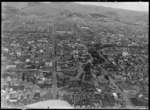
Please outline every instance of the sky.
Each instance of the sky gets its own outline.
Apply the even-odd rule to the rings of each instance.
[[[149,12],[149,3],[147,2],[76,2],[74,3],[85,4],[83,5],[89,4],[87,5],[91,4],[90,5],[102,6],[114,8],[118,8],[123,9],[137,11],[142,11]],[[47,3],[51,3],[49,2],[44,2]]]
[[[89,4],[99,6],[103,6],[107,7],[118,8],[130,10],[137,11],[143,11],[148,12],[149,10],[149,3],[147,2],[77,2],[75,3],[85,4],[83,5]]]
[[[149,3],[147,2],[77,2],[75,3],[85,4],[83,5],[89,4],[87,5],[91,4],[89,5],[103,6],[107,7],[118,8],[130,10],[137,11],[142,11],[149,12]],[[45,3],[51,3],[49,2],[42,2]],[[5,4],[2,2],[3,3],[2,6]]]

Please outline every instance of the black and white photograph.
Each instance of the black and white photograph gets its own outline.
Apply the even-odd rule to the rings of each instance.
[[[1,109],[81,109],[149,109],[149,47],[149,2],[144,2],[140,1],[134,2],[77,2],[74,1],[70,2],[44,2],[40,1],[30,2],[26,1],[22,2],[1,2],[1,60]]]

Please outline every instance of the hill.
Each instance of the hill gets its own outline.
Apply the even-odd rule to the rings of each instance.
[[[43,16],[43,15],[47,16],[48,15],[56,15],[67,10],[72,13],[77,13],[85,15],[95,14],[95,15],[100,17],[104,16],[115,17],[123,18],[126,17],[131,18],[136,16],[137,17],[146,16],[149,14],[145,12],[132,11],[120,9],[110,8],[102,7],[102,6],[84,5],[76,3],[70,2],[55,2],[49,3],[35,2],[17,2],[17,4],[14,2],[7,2],[6,5],[7,6],[18,9],[20,9],[25,12]]]
[[[88,24],[91,26],[98,26],[102,28],[105,28],[111,31],[118,31],[122,32],[127,31],[124,33],[129,33],[133,34],[137,32],[148,32],[148,23],[149,25],[148,17],[148,13],[144,12],[132,11],[121,9],[104,7],[100,6],[88,5],[84,5],[76,3],[70,2],[54,2],[50,3],[34,2],[20,2],[16,4],[15,2],[7,2],[5,6],[5,13],[7,17],[5,18],[10,19],[15,19],[16,16],[26,17],[29,18],[29,17],[34,18],[39,18],[43,20],[46,19],[48,20],[56,18],[61,18],[68,19],[69,21],[81,24]]]

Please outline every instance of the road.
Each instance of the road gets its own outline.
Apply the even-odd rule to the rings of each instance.
[[[7,31],[5,30],[1,32],[6,33],[22,33],[20,32],[25,33],[45,33],[43,34],[47,33],[51,33],[47,31],[23,31],[25,30],[21,31]]]
[[[82,67],[82,64],[78,65],[78,74],[74,77],[77,79],[79,79],[80,76],[84,71]]]
[[[109,75],[110,73],[107,72],[106,70],[103,68],[102,65],[100,65],[101,70],[102,69],[103,72],[102,72],[104,75],[108,75],[109,76],[109,79],[111,84],[112,83],[114,87],[115,86],[116,87],[116,91],[122,94],[121,95],[123,96],[123,98],[125,100],[126,104],[128,107],[133,107],[132,104],[130,103],[130,100],[129,101],[128,94],[122,91],[118,86],[115,81],[114,81],[113,78]],[[106,63],[109,63],[109,61],[102,54],[99,53],[99,55],[105,59]],[[81,35],[77,35],[80,38],[82,42],[83,41],[82,43],[84,44],[84,39],[82,39],[79,36]],[[88,48],[86,47],[86,45],[84,45],[85,46],[85,48],[88,51]],[[124,47],[124,46],[120,46],[120,47]],[[77,32],[78,33],[78,32]],[[119,47],[119,46],[118,46]],[[135,48],[135,47],[134,47]]]
[[[56,68],[56,64],[55,66],[56,62],[56,53],[55,55],[56,51],[55,53],[56,45],[55,47],[56,43],[55,34],[55,28],[53,24],[53,53],[52,66],[52,76],[53,74],[52,78],[53,76],[52,89],[52,93],[53,99],[56,99],[57,97],[57,79],[56,74],[57,76]]]
[[[75,34],[77,39],[80,39],[81,42],[79,42],[83,45],[84,45],[84,49],[88,52],[88,48],[87,47],[84,43],[84,42],[81,41],[83,41],[82,37],[79,33],[75,28],[72,28],[72,30]],[[79,78],[84,71],[82,67],[83,63],[80,63],[78,67],[78,73],[75,77],[76,79],[80,79]],[[92,62],[93,59],[90,54],[91,59],[88,60],[85,64],[89,62]],[[84,76],[85,78],[85,75]],[[83,79],[84,79],[84,78],[83,77]]]
[[[109,75],[109,74],[111,73],[108,73],[100,64],[100,68],[101,68],[103,72],[101,72],[105,75],[108,75],[110,76],[108,76],[109,78],[110,83],[114,84],[112,85],[116,87],[116,91],[120,93],[121,93],[121,94],[123,97],[124,101],[125,101],[127,106],[132,107],[132,103],[131,105],[130,101],[128,97],[128,94],[122,91],[118,86],[112,77]],[[105,58],[106,62],[108,60],[104,57],[102,58]],[[102,56],[102,55],[101,54],[101,56]]]

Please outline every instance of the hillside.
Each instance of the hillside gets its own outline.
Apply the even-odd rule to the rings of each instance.
[[[55,2],[51,3],[31,2],[19,2],[19,5],[18,5],[14,2],[8,2],[5,6],[5,10],[4,12],[6,16],[7,19],[14,19],[18,16],[24,17],[39,18],[50,20],[50,19],[59,18],[68,19],[69,21],[81,24],[89,24],[90,26],[94,25],[98,26],[102,28],[110,29],[112,31],[118,31],[122,32],[127,31],[124,33],[131,33],[133,34],[137,32],[140,33],[141,31],[144,32],[148,32],[148,23],[149,25],[148,17],[148,13],[144,12],[132,11],[120,9],[111,8],[101,7],[103,6],[84,5],[80,4],[71,2]]]
[[[67,10],[71,12],[72,13],[79,13],[84,15],[97,14],[97,15],[100,14],[103,16],[116,17],[132,17],[130,18],[137,16],[135,17],[146,16],[148,15],[148,13],[135,11],[124,10],[122,9],[108,8],[100,6],[87,5],[77,4],[79,3],[67,2],[59,2],[47,3],[47,4],[39,2],[31,2],[27,3],[23,2],[20,2],[16,4],[15,2],[8,2],[6,5],[10,7],[17,8],[15,9],[20,9],[25,12],[35,14],[42,15],[54,15],[59,14],[59,13]]]

